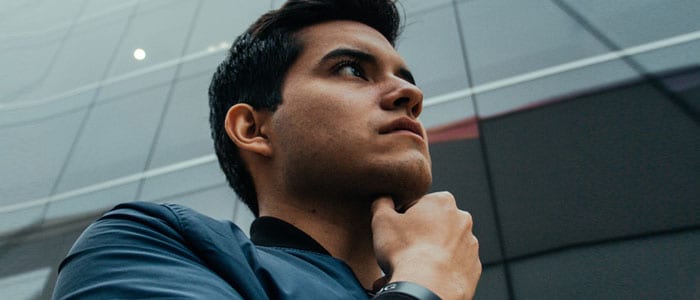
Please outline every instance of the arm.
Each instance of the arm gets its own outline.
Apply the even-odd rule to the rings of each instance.
[[[165,209],[146,211],[122,208],[111,212],[88,228],[77,241],[61,265],[53,299],[89,299],[146,298],[226,299],[242,299],[240,295],[218,276],[205,267],[186,245],[175,224],[174,217]]]
[[[390,283],[406,281],[418,284],[434,292],[443,299],[469,299],[473,298],[481,271],[481,265],[478,255],[478,242],[472,231],[472,220],[470,214],[457,208],[453,196],[447,192],[427,194],[403,213],[396,212],[393,201],[389,198],[380,198],[373,203],[373,215],[372,224],[375,253],[380,266],[387,275],[386,280]]]

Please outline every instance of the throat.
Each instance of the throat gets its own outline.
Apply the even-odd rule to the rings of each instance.
[[[324,248],[332,256],[345,262],[351,269],[364,288],[370,290],[375,280],[379,279],[382,274],[375,257],[371,229],[371,210],[368,204],[362,209],[355,207],[343,207],[335,206],[329,209],[328,205],[311,205],[308,201],[304,205],[289,207],[274,212],[261,209],[261,216],[271,216],[285,221],[304,232]],[[285,205],[278,202],[277,205]]]
[[[333,256],[344,261],[352,270],[358,280],[366,290],[373,290],[373,283],[383,275],[378,265],[374,254],[372,245],[370,245],[370,251],[363,251],[354,247],[345,248],[353,253],[343,253],[338,256]]]
[[[337,258],[343,261],[350,267],[360,283],[361,283],[366,290],[371,290],[374,282],[382,276],[382,274],[374,254],[374,248],[370,231],[362,232],[357,232],[347,234],[343,238],[340,234],[326,240],[329,251],[333,257]]]

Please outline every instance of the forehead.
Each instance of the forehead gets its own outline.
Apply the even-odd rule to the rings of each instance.
[[[319,58],[331,51],[338,48],[348,48],[360,50],[376,56],[381,60],[385,60],[403,66],[406,64],[393,47],[383,35],[371,27],[359,22],[342,20],[340,21],[331,21],[317,24],[304,28],[297,32],[296,37],[302,42],[304,50],[300,58],[303,59],[310,59]]]

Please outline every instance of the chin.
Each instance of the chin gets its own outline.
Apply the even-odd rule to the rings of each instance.
[[[404,162],[400,164],[395,164],[391,166],[386,166],[379,171],[379,174],[375,175],[376,180],[372,184],[376,195],[388,195],[392,197],[397,207],[402,207],[410,204],[422,197],[428,192],[432,182],[432,176],[430,162],[423,160],[415,160],[410,162]]]
[[[414,202],[424,196],[428,192],[430,185],[430,180],[426,180],[428,181],[424,181],[413,183],[407,182],[401,189],[397,189],[392,195],[394,201],[397,209],[404,209],[411,206]]]

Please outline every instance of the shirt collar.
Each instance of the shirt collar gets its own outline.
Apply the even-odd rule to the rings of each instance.
[[[265,216],[260,217],[253,221],[250,228],[251,241],[256,245],[261,246],[290,248],[310,251],[331,256],[331,254],[309,235],[291,224],[277,218]],[[370,297],[374,296],[373,292],[369,290],[365,290]]]
[[[256,245],[261,246],[278,247],[291,248],[315,252],[327,255],[331,254],[309,235],[292,225],[282,220],[272,217],[264,216],[256,219],[251,225],[250,229],[251,241]]]

